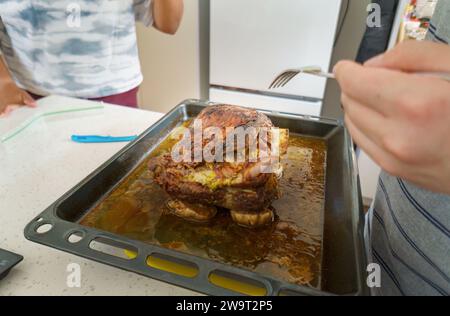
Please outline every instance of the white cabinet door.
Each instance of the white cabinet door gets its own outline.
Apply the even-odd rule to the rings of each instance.
[[[309,65],[317,65],[329,70],[341,4],[341,0],[211,0],[211,42],[210,81],[212,85],[224,86],[262,91],[267,90],[271,82],[277,74],[286,69]],[[284,94],[304,96],[323,99],[326,80],[305,75],[297,78],[285,88],[276,91]]]

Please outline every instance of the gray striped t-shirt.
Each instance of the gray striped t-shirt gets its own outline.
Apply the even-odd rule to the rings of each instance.
[[[450,295],[450,196],[434,193],[420,188],[401,179],[393,177],[383,172],[380,177],[377,195],[373,206],[369,214],[369,222],[366,228],[366,236],[369,242],[369,261],[380,264],[382,273],[381,286],[375,294],[386,295]],[[440,0],[429,30],[428,39],[447,44],[450,40],[450,0]]]
[[[138,55],[135,24],[136,19],[147,25],[153,24],[150,8],[151,0],[19,0],[0,0],[0,50],[12,75],[19,86],[35,94],[46,96],[52,94],[84,98],[97,98],[121,93],[137,87],[142,81],[142,77]]]

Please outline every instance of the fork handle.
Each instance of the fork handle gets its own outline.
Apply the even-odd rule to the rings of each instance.
[[[336,79],[336,78],[335,74],[331,73],[322,72],[318,73],[313,73],[311,74],[315,74],[322,77],[330,79]]]
[[[450,82],[450,73],[440,72],[413,72],[415,73],[410,73],[413,74],[418,75],[423,77],[427,77],[439,79],[444,80]],[[319,72],[305,72],[307,73],[330,79],[336,79],[336,77],[333,73]]]

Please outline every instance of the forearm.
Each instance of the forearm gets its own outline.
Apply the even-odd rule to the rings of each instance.
[[[178,29],[181,22],[184,10],[184,5],[183,0],[153,0],[152,7],[151,9],[153,14],[154,20],[154,27],[163,32],[169,34],[175,34]]]
[[[3,85],[13,83],[14,81],[11,76],[9,71],[8,68],[7,68],[2,56],[0,54],[0,84]]]

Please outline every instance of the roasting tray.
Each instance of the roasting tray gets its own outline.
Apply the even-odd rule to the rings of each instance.
[[[276,127],[288,128],[293,133],[325,139],[328,148],[326,174],[322,274],[322,290],[290,284],[247,270],[138,241],[92,228],[79,225],[79,220],[96,204],[103,198],[143,160],[149,152],[159,144],[171,130],[182,122],[194,117],[205,107],[214,103],[193,100],[187,100],[179,105],[80,183],[29,223],[25,229],[25,237],[29,240],[89,259],[202,293],[213,295],[236,295],[254,293],[261,293],[267,295],[368,295],[368,290],[365,284],[366,261],[363,238],[363,227],[364,219],[358,174],[352,141],[342,122],[329,119],[266,111],[262,111],[270,117]],[[151,255],[155,258],[160,258],[163,263],[170,261],[187,271],[186,275],[172,273],[171,268],[162,270],[149,266],[148,260]],[[129,256],[125,258],[91,248],[94,241],[127,250]],[[229,280],[251,291],[236,291],[239,286],[223,287],[218,283],[212,283],[211,275]],[[197,267],[197,273],[189,276],[189,267]],[[252,290],[263,287],[263,292]],[[70,240],[73,236],[78,237],[76,241]]]

